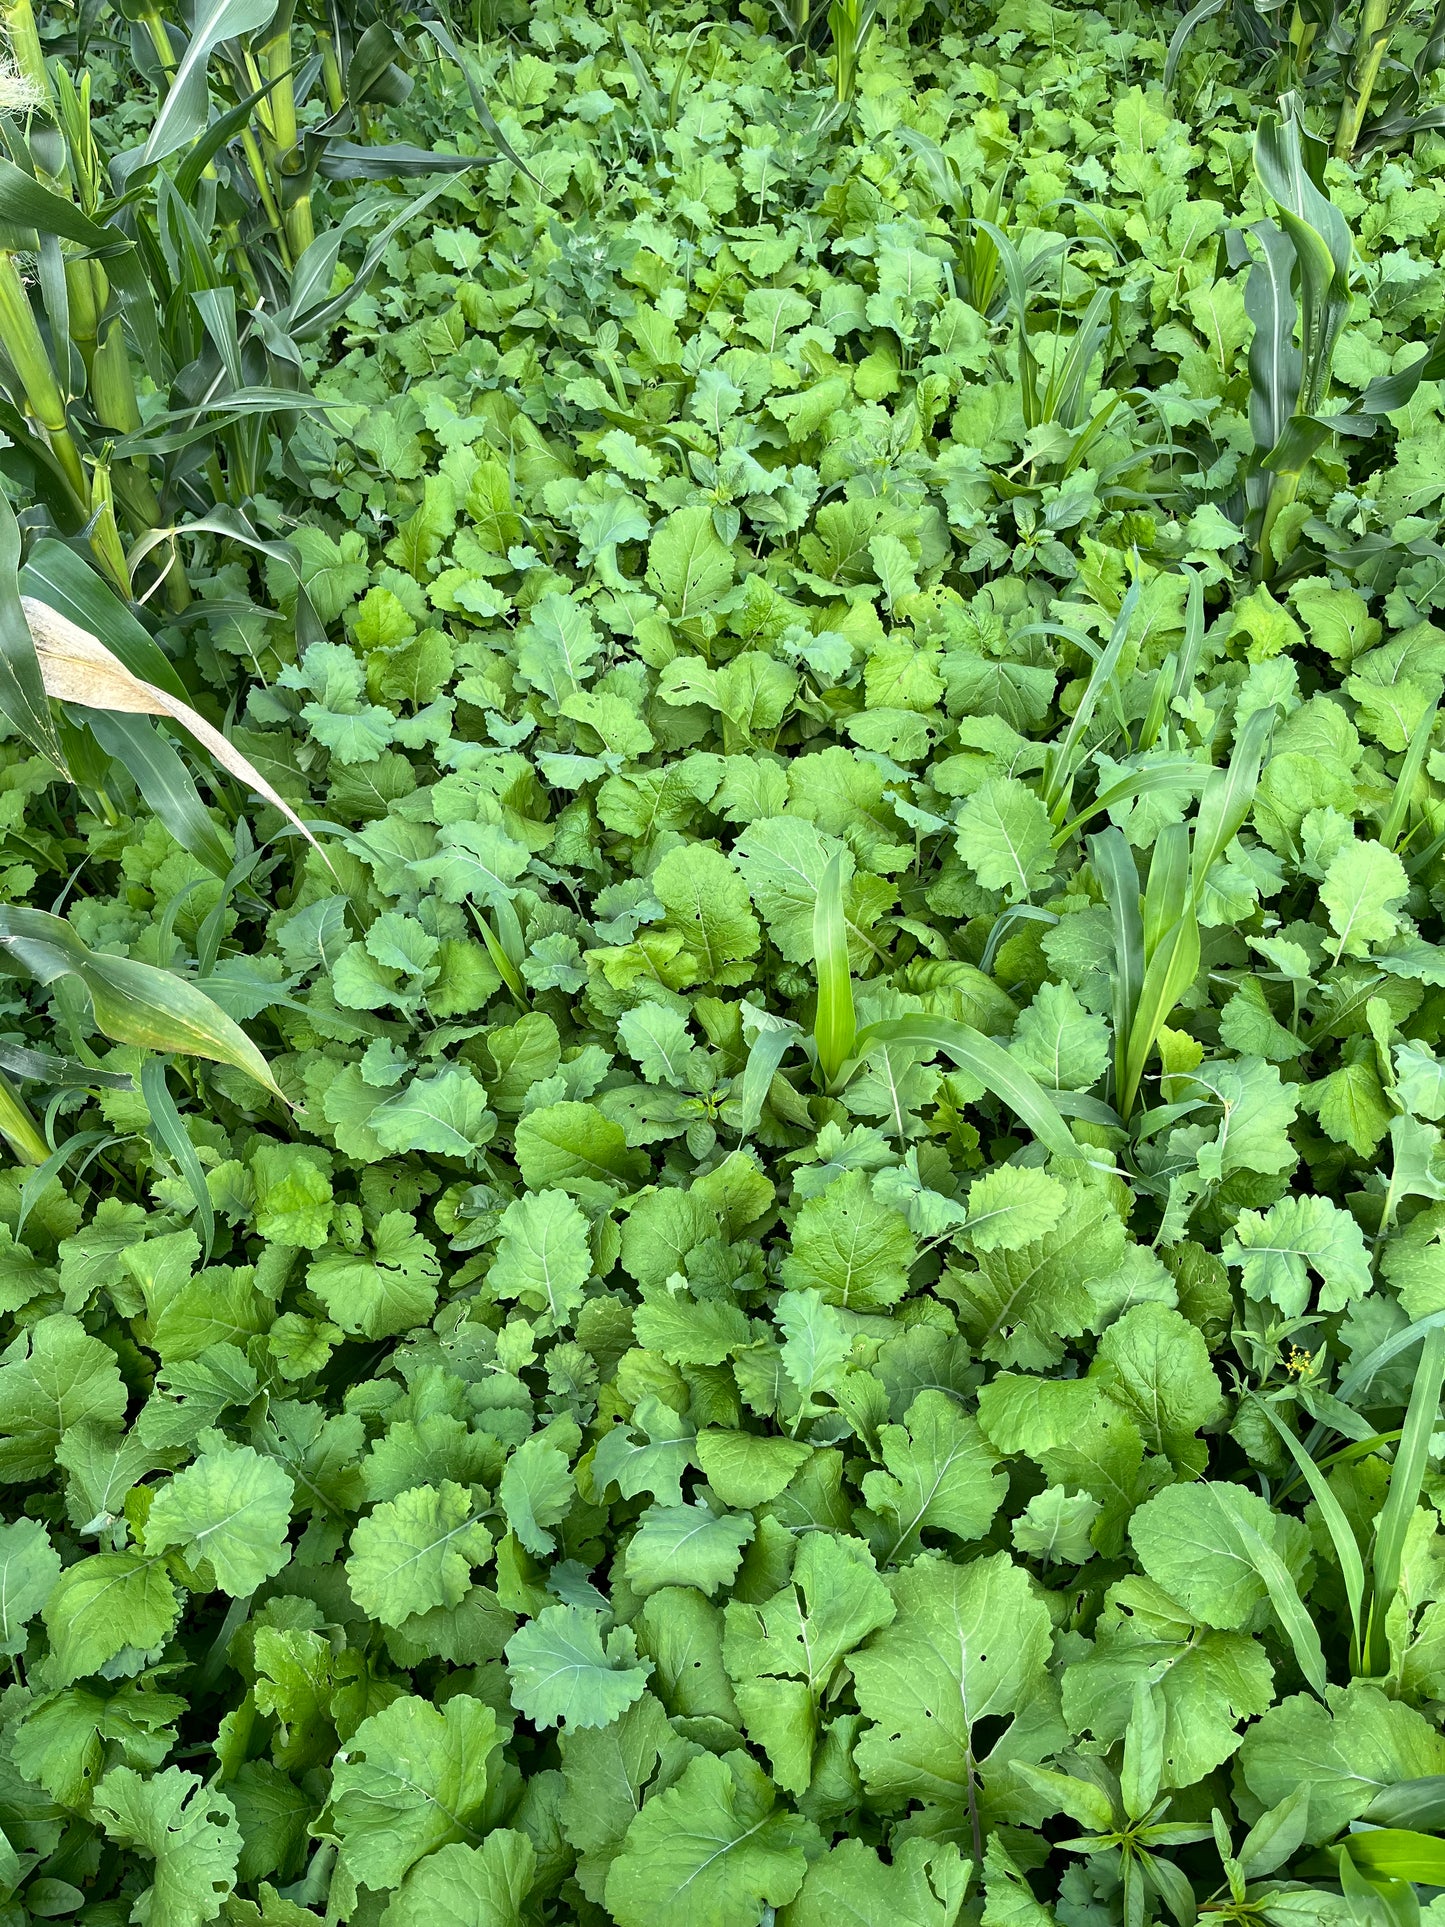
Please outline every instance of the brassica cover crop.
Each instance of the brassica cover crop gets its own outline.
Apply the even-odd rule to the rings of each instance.
[[[1147,1927],[1439,1927],[1445,1890],[1445,1480],[1436,1432],[1445,1367],[1445,348],[1445,41],[1429,10],[976,0],[850,6],[481,0],[468,21],[215,0],[183,11],[17,3],[0,175],[0,1134],[0,1921],[148,1927]]]

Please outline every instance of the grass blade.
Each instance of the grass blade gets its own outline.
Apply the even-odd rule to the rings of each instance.
[[[1018,332],[1019,386],[1025,427],[1030,429],[1039,425],[1041,414],[1039,387],[1040,368],[1029,338],[1028,306],[1029,302],[1029,276],[1014,244],[994,222],[976,217],[973,225],[987,236],[997,251],[998,263],[1003,273]]]
[[[165,1059],[152,1055],[142,1063],[140,1077],[141,1089],[157,1139],[176,1164],[190,1191],[201,1227],[204,1261],[209,1262],[215,1243],[215,1221],[214,1210],[198,1156],[168,1087]]]
[[[1145,970],[1144,934],[1140,908],[1139,880],[1134,854],[1122,832],[1113,826],[1088,840],[1090,860],[1110,910],[1114,941],[1115,965],[1112,981],[1116,1095],[1124,1090],[1128,1068],[1128,1045],[1143,989]]]
[[[1445,1775],[1433,1775],[1405,1781],[1382,1790],[1372,1801],[1362,1817],[1376,1826],[1431,1830],[1436,1833],[1445,1831]]]
[[[1191,892],[1196,903],[1211,871],[1246,820],[1253,803],[1264,762],[1267,744],[1275,721],[1275,709],[1271,706],[1253,712],[1236,734],[1229,762],[1224,770],[1215,769],[1207,779],[1196,816]]]
[[[1128,637],[1129,623],[1142,591],[1142,582],[1136,579],[1125,594],[1108,643],[1097,659],[1062,744],[1049,766],[1043,794],[1044,805],[1054,814],[1059,810],[1080,758],[1082,740],[1100,699],[1109,686]]]
[[[189,771],[173,745],[146,718],[95,711],[89,723],[99,745],[129,773],[148,809],[163,822],[177,842],[218,877],[226,877],[234,859],[204,804]]]
[[[962,1069],[970,1073],[1015,1113],[1053,1154],[1070,1159],[1086,1159],[1089,1153],[1075,1141],[1060,1111],[1044,1088],[1010,1056],[1006,1049],[971,1026],[956,1020],[919,1015],[885,1020],[870,1025],[858,1034],[855,1049],[860,1058],[876,1045],[911,1044],[926,1052],[941,1051]]]
[[[1324,1474],[1267,1401],[1256,1396],[1255,1402],[1278,1433],[1293,1457],[1329,1531],[1345,1588],[1352,1619],[1352,1664],[1361,1652],[1364,1622],[1365,1576],[1363,1562],[1356,1538],[1342,1507],[1332,1491]]]
[[[1117,1105],[1127,1119],[1142,1080],[1144,1069],[1164,1024],[1198,971],[1201,950],[1198,922],[1188,888],[1190,863],[1189,834],[1183,823],[1166,825],[1156,841],[1142,910],[1143,946],[1147,965],[1130,1029]]]
[[[53,1152],[49,1152],[44,1161],[28,1172],[21,1187],[14,1235],[19,1240],[30,1212],[58,1174],[78,1152],[85,1150],[88,1154],[74,1174],[76,1182],[92,1160],[107,1148],[122,1141],[119,1137],[108,1131],[97,1129],[76,1133],[67,1139]]]
[[[1405,825],[1418,780],[1428,753],[1439,709],[1438,701],[1431,705],[1412,733],[1400,766],[1388,811],[1381,824],[1379,841],[1388,848],[1395,848]]]
[[[1199,571],[1185,565],[1184,572],[1188,577],[1183,645],[1179,653],[1172,697],[1175,702],[1182,700],[1193,686],[1198,670],[1203,648],[1205,625],[1202,576]]]
[[[1445,1330],[1437,1326],[1427,1334],[1413,1385],[1387,1495],[1376,1529],[1372,1600],[1366,1639],[1366,1671],[1377,1677],[1388,1671],[1389,1655],[1384,1621],[1398,1589],[1406,1535],[1418,1500],[1428,1462],[1430,1444],[1439,1409],[1442,1382],[1445,1378]]]
[[[42,670],[17,586],[21,534],[8,498],[0,490],[0,712],[29,745],[64,773],[66,764],[48,702]]]
[[[1428,1334],[1445,1326],[1445,1309],[1425,1315],[1381,1342],[1351,1367],[1337,1385],[1334,1396],[1344,1404],[1358,1403],[1361,1394],[1367,1390],[1377,1374],[1397,1357],[1409,1350]],[[1305,1441],[1306,1450],[1314,1453],[1327,1428],[1322,1424],[1316,1424]]]
[[[1168,90],[1172,85],[1189,38],[1197,27],[1223,10],[1226,0],[1196,0],[1173,34],[1167,51],[1163,81],[1164,88]]]
[[[1302,358],[1295,340],[1297,306],[1293,290],[1294,253],[1282,229],[1272,220],[1261,220],[1250,230],[1261,245],[1262,257],[1253,264],[1245,280],[1244,307],[1255,328],[1248,359],[1251,382],[1249,418],[1256,449],[1263,453],[1276,447],[1295,408],[1302,381]]]
[[[1032,922],[1051,927],[1057,924],[1059,920],[1056,914],[1028,903],[1013,903],[1003,909],[992,925],[978,966],[984,975],[992,974],[999,950],[1018,922]]]
[[[537,186],[537,178],[511,146],[492,113],[472,72],[469,60],[460,49],[448,27],[439,18],[425,18],[419,24],[460,69],[479,123],[488,137],[503,155]]]
[[[1395,1828],[1383,1828],[1351,1834],[1348,1853],[1365,1874],[1435,1887],[1445,1887],[1445,1841],[1419,1831]]]
[[[377,146],[333,140],[327,145],[318,162],[318,172],[323,178],[342,181],[399,179],[442,174],[453,175],[496,162],[495,155],[465,156],[439,153],[410,144],[396,143]]]
[[[1278,1618],[1292,1644],[1299,1667],[1310,1686],[1323,1700],[1328,1679],[1318,1632],[1282,1559],[1246,1518],[1231,1489],[1222,1487],[1215,1489],[1253,1565],[1265,1585]]]
[[[207,129],[209,102],[207,68],[212,54],[221,41],[248,34],[266,25],[277,12],[277,0],[203,0],[195,16],[190,41],[143,149],[141,165],[161,160],[188,144]]]
[[[1049,382],[1045,399],[1046,416],[1070,430],[1077,428],[1082,407],[1084,383],[1096,356],[1112,330],[1113,320],[1105,318],[1118,297],[1112,289],[1100,288],[1095,293],[1077,328],[1061,367]]]
[[[1378,1873],[1366,1874],[1352,1852],[1356,1836],[1352,1835],[1336,1849],[1338,1879],[1354,1927],[1420,1927],[1421,1914],[1419,1900],[1411,1884]]]
[[[45,604],[80,627],[106,637],[106,646],[131,674],[185,701],[189,695],[171,662],[132,611],[73,550],[48,536],[37,542],[19,575],[22,593]]]
[[[835,851],[828,861],[819,884],[813,919],[813,941],[817,988],[817,1004],[814,1027],[814,1043],[825,1088],[830,1089],[855,1051],[857,1027],[848,954],[846,917],[844,913],[841,851]]]
[[[51,1155],[49,1145],[20,1096],[13,1090],[7,1077],[0,1073],[0,1132],[20,1163],[43,1166]]]
[[[745,1065],[737,1086],[737,1103],[740,1114],[736,1121],[736,1128],[745,1135],[756,1129],[775,1074],[784,1056],[798,1038],[798,1032],[790,1025],[774,1024],[758,1029],[751,1043]]]
[[[451,177],[443,175],[410,201],[370,240],[351,285],[303,312],[289,306],[276,316],[276,326],[285,330],[298,344],[315,340],[329,333],[346,309],[368,285],[379,267],[393,236],[452,186]],[[354,216],[348,216],[341,226],[347,226]]]
[[[1161,790],[1167,790],[1180,786],[1180,778],[1201,767],[1195,758],[1182,754],[1164,756],[1145,767],[1133,770],[1100,792],[1053,836],[1052,847],[1060,850],[1082,825],[1098,814],[1120,803],[1135,801]]]
[[[76,1089],[109,1089],[129,1092],[135,1089],[134,1081],[128,1074],[106,1072],[64,1056],[54,1056],[10,1043],[0,1042],[0,1073],[22,1082],[35,1082],[51,1088]]]

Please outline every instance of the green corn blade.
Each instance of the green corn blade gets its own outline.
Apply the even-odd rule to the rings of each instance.
[[[1181,824],[1166,825],[1155,844],[1142,913],[1145,968],[1125,1055],[1125,1066],[1118,1099],[1121,1115],[1129,1116],[1147,1063],[1163,1026],[1198,971],[1201,951],[1198,921],[1188,889],[1190,859],[1188,830]]]
[[[231,1065],[285,1101],[264,1057],[242,1030],[212,1000],[179,975],[130,959],[92,951],[62,918],[16,906],[0,906],[0,955],[17,974],[30,975],[46,986],[65,976],[76,979],[89,997],[96,1026],[111,1040],[153,1051],[198,1056]]]

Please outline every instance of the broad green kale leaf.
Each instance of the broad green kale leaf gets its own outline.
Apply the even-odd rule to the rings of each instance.
[[[591,1482],[600,1495],[613,1483],[624,1499],[648,1492],[665,1505],[679,1506],[683,1503],[682,1478],[689,1465],[700,1460],[719,1496],[727,1497],[700,1451],[699,1442],[688,1421],[652,1393],[638,1402],[631,1421],[613,1426],[597,1444],[591,1460]],[[736,1446],[736,1455],[746,1467],[752,1462],[746,1455],[749,1442],[761,1448],[776,1444],[787,1450],[785,1441],[749,1441],[745,1434],[718,1433],[722,1454]],[[797,1460],[786,1460],[778,1477],[764,1474],[761,1482],[770,1498],[785,1486]],[[807,1447],[796,1448],[806,1458]]]
[[[744,1753],[734,1751],[721,1758],[708,1755],[690,1762],[674,1786],[653,1796],[633,1820],[606,1880],[606,1904],[621,1927],[641,1927],[682,1904],[704,1927],[742,1927],[758,1918],[763,1906],[779,1907],[796,1895],[806,1872],[807,1852],[817,1837],[807,1822],[777,1804],[767,1777]]]
[[[902,1424],[879,1428],[879,1452],[887,1471],[866,1474],[861,1484],[865,1500],[881,1522],[873,1540],[885,1565],[901,1564],[922,1548],[924,1530],[962,1540],[981,1538],[1002,1502],[1007,1486],[975,1421],[960,1412],[953,1400],[941,1391],[924,1392],[911,1404]]]
[[[811,1456],[810,1447],[800,1441],[716,1428],[699,1433],[689,1447],[714,1493],[727,1505],[752,1509],[776,1499]]]
[[[1064,1713],[1072,1729],[1107,1743],[1125,1732],[1137,1683],[1159,1691],[1164,1719],[1162,1739],[1163,1785],[1190,1786],[1230,1757],[1239,1746],[1241,1722],[1267,1711],[1272,1702],[1274,1669],[1263,1645],[1244,1634],[1207,1629],[1147,1578],[1128,1578],[1113,1586],[1091,1650],[1068,1667],[1063,1677]]]
[[[878,1310],[890,1305],[904,1294],[917,1246],[903,1217],[891,1207],[877,1203],[865,1172],[848,1172],[803,1206],[794,1225],[790,1251],[783,1268],[783,1282],[792,1291],[818,1290],[827,1303],[854,1310]]]
[[[874,1850],[859,1840],[843,1840],[810,1866],[798,1896],[782,1917],[793,1927],[820,1927],[848,1918],[875,1927],[899,1921],[911,1927],[945,1927],[957,1917],[967,1886],[968,1868],[957,1846],[915,1840],[905,1841],[891,1862],[885,1864]]]
[[[426,1238],[416,1230],[413,1216],[401,1210],[384,1212],[371,1235],[371,1251],[329,1249],[307,1269],[307,1285],[340,1330],[379,1339],[404,1332],[435,1308],[440,1266]]]
[[[554,1187],[577,1198],[584,1206],[615,1194],[608,1187],[641,1174],[644,1162],[629,1150],[623,1126],[582,1102],[566,1100],[542,1106],[522,1119],[515,1134],[516,1158],[529,1189],[540,1190]]]
[[[616,1628],[604,1639],[595,1613],[573,1604],[549,1606],[513,1636],[507,1647],[514,1705],[538,1726],[565,1725],[568,1729],[609,1726],[645,1692],[650,1666],[637,1663],[636,1646],[629,1629]]]
[[[664,1585],[691,1585],[710,1595],[735,1577],[745,1544],[753,1537],[754,1525],[749,1515],[732,1513],[716,1515],[704,1504],[696,1502],[678,1506],[653,1504],[643,1513],[625,1554],[625,1571],[629,1585],[642,1596]]]
[[[44,1614],[51,1641],[52,1679],[60,1686],[119,1663],[122,1672],[136,1672],[161,1649],[176,1623],[181,1601],[163,1563],[124,1549],[91,1555],[66,1568],[45,1603]]]
[[[1104,1283],[1120,1264],[1126,1247],[1126,1232],[1101,1191],[1072,1186],[1064,1213],[1049,1230],[1016,1248],[983,1249],[969,1268],[950,1267],[945,1286],[959,1305],[961,1328],[986,1356],[1001,1364],[1038,1368],[1057,1363],[1063,1352],[1063,1340],[1078,1336],[1092,1327]]]
[[[1016,777],[1008,776],[989,779],[968,797],[957,819],[957,851],[985,889],[1002,891],[1010,902],[1027,900],[1053,869],[1053,851],[1049,816],[1038,796]]]
[[[866,1787],[882,1799],[914,1798],[952,1810],[966,1809],[977,1778],[987,1781],[987,1760],[974,1753],[974,1727],[986,1720],[991,1734],[1023,1711],[1042,1686],[1053,1641],[1047,1606],[1027,1575],[1000,1553],[959,1566],[928,1557],[897,1573],[890,1585],[897,1616],[850,1660],[860,1708],[870,1723],[855,1752]]]
[[[23,1651],[27,1639],[26,1626],[44,1606],[61,1574],[61,1563],[44,1526],[37,1521],[22,1519],[0,1526],[0,1637],[4,1651],[11,1655]]]
[[[559,1327],[567,1325],[583,1303],[583,1289],[593,1270],[586,1218],[564,1192],[546,1191],[511,1201],[501,1219],[501,1235],[487,1281],[489,1288],[500,1298],[517,1298],[531,1310],[548,1313]]]
[[[1322,1310],[1339,1310],[1347,1301],[1370,1290],[1371,1280],[1364,1238],[1357,1221],[1326,1198],[1298,1196],[1281,1200],[1266,1213],[1241,1212],[1222,1254],[1228,1263],[1240,1266],[1242,1287],[1251,1298],[1272,1300],[1287,1315],[1299,1315],[1309,1304],[1311,1272],[1322,1282],[1318,1301]]]
[[[1210,1363],[1207,1345],[1197,1328],[1171,1306],[1155,1303],[1136,1304],[1103,1333],[1091,1371],[1107,1385],[1113,1401],[1132,1417],[1148,1449],[1163,1453],[1185,1473],[1204,1466],[1208,1449],[1196,1434],[1222,1414],[1223,1402],[1220,1381]]]
[[[438,1710],[415,1696],[405,1696],[361,1722],[338,1755],[324,1818],[325,1831],[338,1842],[341,1864],[358,1884],[379,1892],[396,1887],[413,1864],[440,1846],[480,1838],[478,1822],[490,1782],[498,1743],[497,1720],[492,1708],[462,1693]]]
[[[601,1728],[569,1728],[561,1738],[564,1786],[558,1812],[567,1840],[578,1853],[577,1880],[585,1895],[600,1904],[608,1870],[640,1808],[645,1789],[656,1774],[659,1786],[671,1785],[696,1749],[674,1732],[659,1701],[646,1690],[619,1715]]]
[[[966,1217],[967,1243],[974,1253],[1015,1250],[1039,1240],[1056,1227],[1069,1207],[1069,1194],[1065,1187],[1045,1172],[1026,1167],[1007,1167],[981,1174],[969,1188]]]
[[[153,1883],[140,1902],[146,1921],[157,1927],[183,1927],[217,1918],[233,1885],[242,1842],[234,1806],[224,1793],[204,1787],[199,1777],[172,1766],[148,1779],[124,1765],[115,1767],[95,1788],[95,1813],[108,1836],[116,1842],[137,1848],[153,1862]]]
[[[293,1482],[277,1462],[245,1447],[201,1451],[191,1464],[156,1491],[145,1522],[146,1549],[159,1552],[177,1546],[192,1565],[204,1560],[210,1567],[221,1590],[235,1597],[247,1597],[282,1568],[290,1554],[285,1541],[291,1513]]]
[[[87,1423],[115,1425],[123,1418],[127,1397],[111,1350],[87,1334],[79,1319],[59,1313],[39,1320],[0,1367],[0,1478],[8,1484],[28,1482],[45,1476],[53,1464],[56,1446],[71,1427]]]
[[[1309,1791],[1308,1839],[1323,1840],[1360,1814],[1380,1790],[1406,1780],[1440,1773],[1445,1754],[1440,1737],[1421,1715],[1405,1705],[1389,1700],[1380,1689],[1360,1679],[1345,1687],[1330,1687],[1325,1704],[1302,1694],[1280,1701],[1251,1729],[1241,1750],[1240,1770],[1252,1795],[1271,1806],[1303,1784]]]
[[[532,1842],[524,1833],[498,1827],[479,1845],[452,1843],[427,1856],[410,1873],[382,1915],[388,1927],[509,1927],[521,1927],[524,1906],[537,1876],[537,1857]]]
[[[760,1606],[734,1601],[726,1610],[725,1660],[732,1678],[739,1684],[753,1677],[796,1676],[804,1681],[815,1701],[821,1701],[841,1661],[873,1633],[892,1622],[898,1610],[865,1545],[852,1537],[808,1535],[799,1547],[790,1582]]]
[[[1351,158],[1340,34],[1294,35],[1295,97],[1277,100],[1284,18],[1199,8],[1178,37],[1113,1],[884,8],[864,36],[850,100],[843,9],[802,48],[777,10],[495,2],[466,73],[397,17],[348,177],[324,165],[299,199],[267,115],[239,104],[230,59],[205,62],[206,122],[260,115],[282,243],[238,136],[213,153],[183,249],[154,240],[177,176],[129,177],[137,269],[183,279],[157,305],[158,344],[99,313],[80,255],[65,418],[102,509],[107,473],[125,569],[16,429],[5,466],[24,587],[73,613],[193,703],[298,815],[218,777],[166,718],[117,719],[66,705],[65,770],[14,731],[0,741],[0,1704],[5,1908],[25,1918],[404,1927],[1150,1927],[1252,1909],[1277,1927],[1397,1900],[1351,1827],[1443,1772],[1441,1490],[1428,1433],[1443,1307],[1441,398],[1438,137],[1379,137],[1425,28],[1418,6],[1396,28]],[[279,1090],[117,1023],[104,990],[48,975],[20,933],[20,913],[62,917],[99,969],[142,964],[198,985],[248,1033]],[[1354,304],[1329,366],[1311,370],[1313,415],[1332,428],[1301,466],[1264,395],[1272,346],[1323,339],[1300,320],[1292,251],[1318,231]],[[57,115],[13,139],[98,219],[64,34],[38,18]],[[88,65],[98,152],[142,150],[158,87],[113,35]],[[93,429],[92,361],[145,352],[140,425],[107,471]],[[480,158],[412,207],[394,158],[458,145],[458,87],[487,103]],[[305,147],[334,138],[315,23],[285,29]],[[283,301],[308,258],[331,280],[321,331],[293,350]],[[212,427],[156,415],[152,351]],[[55,337],[44,241],[21,294]],[[231,298],[252,402],[225,393]]]
[[[1061,1089],[1087,1090],[1101,1076],[1109,1060],[1109,1028],[1101,1017],[1085,1010],[1069,984],[1044,983],[1019,1019],[1011,1043],[1011,1051],[1044,1085]]]
[[[499,1502],[514,1535],[523,1547],[538,1557],[554,1551],[558,1541],[553,1529],[565,1519],[575,1498],[575,1480],[563,1445],[539,1432],[520,1440],[507,1459],[498,1490]]]
[[[469,1589],[472,1566],[483,1563],[492,1551],[492,1536],[474,1514],[472,1497],[466,1489],[446,1479],[438,1486],[422,1485],[379,1505],[353,1529],[346,1577],[352,1596],[366,1613],[388,1625],[401,1625],[409,1616],[458,1605]]]

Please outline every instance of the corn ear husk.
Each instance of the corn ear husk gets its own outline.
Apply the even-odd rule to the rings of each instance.
[[[105,329],[96,348],[90,375],[91,398],[98,418],[104,427],[117,434],[132,435],[141,428],[141,420],[133,372],[121,322],[117,316]]]
[[[12,251],[0,248],[0,340],[22,386],[29,411],[44,430],[46,439],[78,501],[88,509],[88,490],[80,456],[68,429],[64,398]]]
[[[100,321],[108,296],[108,285],[100,265],[72,253],[65,259],[65,276],[71,335],[88,369],[93,358]]]
[[[106,456],[92,463],[91,484],[92,513],[89,536],[91,549],[122,596],[129,600],[133,592],[125,550],[116,519],[108,448]]]
[[[53,101],[51,86],[31,0],[8,0],[0,9],[0,23],[14,56],[16,71],[9,89],[16,97],[6,105],[10,112],[24,107],[50,109]]]
[[[23,387],[30,410],[43,428],[52,433],[65,428],[64,404],[56,376],[13,253],[9,250],[0,250],[0,338]]]

